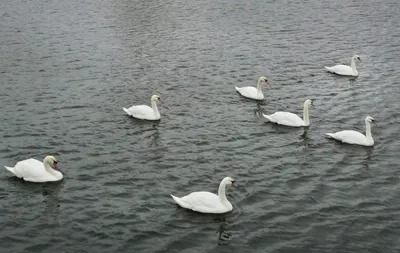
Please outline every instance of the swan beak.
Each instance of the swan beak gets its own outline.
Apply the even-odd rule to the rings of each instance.
[[[58,165],[57,161],[55,161],[54,160],[53,165],[56,169],[58,169]]]
[[[267,79],[264,81],[266,85],[269,85],[269,81]]]
[[[372,121],[372,124],[376,126],[378,125],[376,121]]]
[[[164,102],[164,99],[160,98],[159,100],[160,102]]]
[[[235,183],[232,183],[232,186],[237,188],[239,186]]]

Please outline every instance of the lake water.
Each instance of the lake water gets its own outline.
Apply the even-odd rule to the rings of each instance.
[[[174,1],[80,0],[17,1],[5,0],[0,3],[0,136],[0,165],[14,166],[17,161],[32,157],[41,160],[47,155],[56,155],[65,178],[61,182],[38,184],[23,182],[4,169],[0,169],[0,252],[188,252],[245,252],[310,253],[400,252],[400,169],[399,97],[400,6],[397,0],[367,1],[298,1],[178,0]],[[168,194],[180,196],[199,190],[216,192],[221,179],[228,175],[236,178],[239,188],[227,188],[228,198],[234,206],[233,212],[221,215],[201,214],[179,208]],[[303,102],[308,98],[314,99],[315,106],[311,110],[311,126],[307,128],[290,128],[269,124],[260,114],[283,110],[301,114]],[[372,128],[375,147],[350,146],[325,138],[324,133],[348,129],[364,132],[364,117],[373,116],[379,125]],[[127,116],[121,108],[137,104],[149,104],[151,94],[159,94],[166,101],[158,106],[162,117],[159,122],[138,121]],[[342,63],[348,64],[353,54],[359,54],[363,62],[357,65],[360,74],[358,78],[339,77],[325,72],[324,67]],[[265,101],[257,102],[239,96],[233,86],[255,86],[260,76],[267,76],[271,87],[264,89]]]

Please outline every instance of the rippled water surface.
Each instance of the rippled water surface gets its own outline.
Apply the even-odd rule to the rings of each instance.
[[[5,169],[0,169],[0,252],[316,252],[400,252],[400,184],[399,131],[400,65],[399,4],[397,0],[367,1],[297,1],[179,0],[175,1],[79,0],[18,1],[5,0],[0,3],[0,136],[0,165],[12,166],[18,161],[31,157],[41,160],[50,153],[59,159],[64,178],[61,182],[39,184],[27,183],[13,176]],[[178,208],[171,199],[170,193],[181,196],[197,190],[217,191],[220,180],[227,175],[234,177],[240,186],[236,189],[228,188],[228,199],[233,203],[234,211],[221,215],[205,215]],[[364,117],[372,115],[379,123],[372,131],[376,146],[368,148],[341,144],[324,137],[324,133],[346,129],[364,130]],[[305,98],[315,99],[315,107],[311,109],[311,126],[307,128],[289,128],[269,124],[260,114],[283,110],[301,114]],[[137,104],[149,104],[151,94],[160,94],[166,101],[158,106],[162,117],[159,122],[144,122],[128,117],[121,108]],[[255,85],[261,75],[267,76],[271,85],[265,89],[266,101],[258,102],[239,97],[233,86]],[[353,54],[359,54],[363,62],[358,64],[359,78],[340,77],[325,72],[323,67],[348,62]]]

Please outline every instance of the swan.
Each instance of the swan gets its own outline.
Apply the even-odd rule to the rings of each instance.
[[[58,169],[58,162],[54,156],[46,156],[43,161],[43,163],[37,160],[32,158],[17,162],[17,163],[13,168],[5,166],[5,168],[11,172],[19,178],[22,178],[26,181],[33,182],[39,182],[58,181],[62,179],[63,177],[62,173],[51,168],[51,165],[53,165],[55,169]]]
[[[375,122],[374,118],[368,116],[365,118],[366,130],[366,135],[363,134],[357,131],[351,130],[347,130],[341,131],[334,133],[326,133],[326,135],[330,137],[340,141],[344,143],[361,145],[366,146],[372,146],[374,145],[374,141],[371,134],[371,123],[375,123]]]
[[[282,112],[280,111],[270,115],[261,114],[266,118],[270,121],[270,122],[275,123],[282,125],[296,127],[304,126],[308,126],[310,125],[309,114],[309,106],[313,106],[313,102],[311,99],[307,99],[304,103],[303,112],[303,119],[301,119],[298,115],[288,112]]]
[[[262,90],[262,82],[265,82],[266,85],[269,85],[269,83],[266,77],[262,76],[263,77],[260,77],[258,81],[257,88],[250,86],[244,87],[238,88],[240,87],[235,86],[235,89],[243,96],[252,99],[259,100],[263,100],[264,98],[264,96]]]
[[[221,182],[219,186],[218,195],[208,192],[203,191],[190,193],[190,194],[180,198],[175,196],[171,194],[174,201],[180,206],[184,208],[190,209],[197,212],[206,213],[216,213],[214,214],[230,212],[233,208],[231,203],[227,199],[225,193],[226,185],[230,184],[235,187],[237,187],[235,180],[230,177],[225,177]]]
[[[157,101],[163,102],[164,101],[160,96],[156,95],[152,95],[151,100],[150,98],[151,103],[151,107],[144,105],[131,106],[131,107],[127,109],[123,107],[123,109],[128,115],[138,119],[151,120],[159,120],[160,118],[160,114],[157,107]]]
[[[340,75],[351,76],[358,76],[358,72],[356,68],[356,64],[355,62],[356,60],[361,61],[361,59],[358,55],[354,55],[351,60],[351,66],[343,65],[337,65],[330,67],[325,66],[325,67],[329,72]]]

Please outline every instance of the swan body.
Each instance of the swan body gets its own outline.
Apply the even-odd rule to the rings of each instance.
[[[16,176],[30,182],[39,182],[58,181],[62,179],[63,177],[62,173],[58,171],[51,168],[50,165],[53,165],[57,170],[58,166],[57,161],[55,157],[51,156],[46,156],[42,162],[32,158],[17,162],[17,164],[13,167],[9,167],[5,166],[5,168],[11,172]]]
[[[351,130],[347,130],[341,131],[334,133],[326,133],[326,135],[332,138],[342,142],[344,143],[360,145],[365,146],[372,146],[374,145],[374,141],[372,137],[371,130],[371,124],[375,121],[372,117],[368,116],[365,118],[366,130],[366,135],[363,134],[357,131]]]
[[[155,95],[153,95],[150,100],[151,102],[151,107],[150,107],[146,105],[142,105],[132,106],[128,109],[123,107],[123,109],[128,115],[138,119],[149,120],[159,120],[161,117],[157,107],[157,101],[163,102],[163,99],[159,97],[161,96]]]
[[[263,82],[267,85],[269,85],[267,78],[262,76],[263,77],[260,77],[258,81],[257,88],[250,86],[244,87],[238,88],[240,87],[235,86],[236,91],[243,96],[252,99],[259,100],[263,100],[264,98],[264,96],[262,90],[262,82]]]
[[[357,70],[356,68],[356,64],[355,62],[356,60],[361,61],[361,59],[358,55],[354,55],[351,60],[351,66],[345,65],[337,65],[330,67],[325,66],[325,67],[329,72],[340,75],[349,76],[355,76],[355,77],[359,75]]]
[[[171,194],[172,198],[177,204],[183,208],[189,209],[197,212],[206,213],[216,213],[214,214],[230,212],[233,208],[232,204],[227,200],[225,193],[226,185],[230,184],[235,187],[237,187],[237,185],[233,179],[229,177],[225,177],[221,182],[219,188],[218,195],[208,192],[203,191],[190,193],[190,194],[180,198],[175,196]]]
[[[274,114],[268,115],[263,114],[264,117],[267,118],[270,122],[282,125],[294,127],[308,126],[310,125],[309,114],[309,106],[312,106],[313,104],[312,100],[309,99],[304,102],[303,111],[303,119],[301,119],[298,115],[288,112],[275,112]]]

